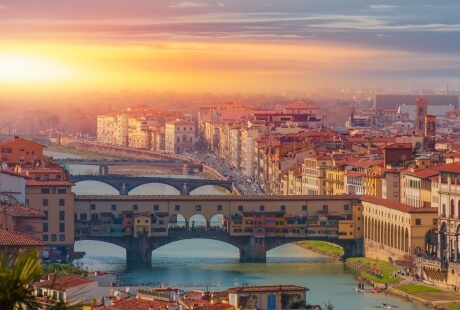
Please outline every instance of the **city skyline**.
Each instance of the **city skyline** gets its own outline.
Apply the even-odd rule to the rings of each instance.
[[[20,2],[0,0],[0,81],[4,87],[27,86],[31,89],[91,89],[114,90],[123,88],[138,89],[193,91],[255,91],[297,89],[320,87],[387,87],[405,85],[416,87],[449,85],[453,88],[460,86],[457,36],[460,31],[458,19],[459,4],[452,1],[442,1],[433,5],[410,1],[402,3],[395,1],[329,1],[323,4],[312,1],[217,1],[108,1],[68,1],[59,4],[49,0]]]

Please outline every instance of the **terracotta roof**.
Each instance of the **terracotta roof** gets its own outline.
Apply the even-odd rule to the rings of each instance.
[[[16,136],[13,140],[3,141],[5,142],[0,142],[0,147],[6,146],[20,140],[28,142],[34,144],[42,146],[44,148],[46,148],[46,146],[40,143],[39,143],[29,140],[17,137]]]
[[[408,149],[412,149],[412,144],[410,143],[396,143],[389,145],[384,148],[389,149],[403,149],[401,148]]]
[[[255,285],[251,286],[245,286],[233,287],[226,290],[230,293],[249,292],[266,292],[287,291],[308,291],[309,289],[305,287],[301,286],[293,285],[278,285],[262,286],[258,286]]]
[[[364,175],[364,173],[362,172],[353,171],[349,171],[344,175],[352,177],[360,177]]]
[[[432,167],[430,168],[433,170],[439,171],[442,172],[449,172],[460,173],[460,163],[458,162],[454,162],[456,163],[444,164]]]
[[[0,212],[2,212],[12,216],[21,217],[45,217],[44,213],[35,209],[24,206],[18,205],[1,205],[0,208]]]
[[[259,201],[299,201],[303,202],[308,201],[339,200],[348,200],[359,199],[359,195],[347,194],[342,195],[248,195],[244,196],[222,195],[223,196],[207,195],[181,196],[179,195],[130,195],[126,196],[114,195],[75,195],[75,201],[84,201],[88,200],[101,201],[120,201],[124,200],[129,201],[188,201],[192,200],[215,201],[246,201],[250,200]]]
[[[400,211],[407,213],[438,213],[437,208],[417,208],[398,202],[385,199],[367,195],[362,195],[361,197],[361,201],[367,202],[383,206],[392,209]]]
[[[79,275],[69,275],[65,276],[62,276],[52,279],[34,283],[33,286],[36,287],[42,287],[53,288],[60,291],[64,291],[68,289],[91,283],[97,282],[97,280],[91,280]]]
[[[26,175],[22,174],[9,170],[1,170],[1,172],[0,173],[12,176],[15,176],[20,177],[25,179],[29,179],[30,177]]]
[[[295,102],[284,107],[284,109],[318,109],[320,108],[311,103],[307,103],[303,101],[297,101],[299,102]]]
[[[49,245],[45,242],[39,239],[27,234],[23,233],[16,233],[8,231],[5,230],[0,228],[0,246],[47,246]]]
[[[190,309],[192,308],[205,306],[210,305],[210,302],[201,298],[182,298],[181,297],[180,302],[188,308]]]
[[[62,180],[41,180],[30,179],[26,180],[26,186],[74,186],[75,184],[71,182]]]
[[[161,301],[152,300],[148,300],[135,298],[129,298],[131,299],[127,299],[116,301],[114,305],[108,306],[107,306],[103,309],[110,310],[150,310],[152,305],[153,309],[155,309],[167,307],[169,303]]]
[[[428,178],[433,177],[439,175],[439,172],[431,169],[421,169],[413,172],[407,171],[403,172],[406,174],[412,175],[416,177],[423,178]]]

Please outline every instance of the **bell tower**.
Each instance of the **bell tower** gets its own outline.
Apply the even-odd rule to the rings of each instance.
[[[425,134],[425,126],[427,111],[428,99],[424,96],[418,96],[416,100],[416,108],[415,129],[415,135],[418,136],[424,136]]]

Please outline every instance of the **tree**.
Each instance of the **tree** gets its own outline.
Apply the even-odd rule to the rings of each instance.
[[[28,289],[29,284],[40,279],[42,272],[41,265],[38,260],[37,253],[34,251],[21,250],[11,254],[4,252],[0,254],[0,302],[1,308],[6,310],[21,309],[37,309],[38,305],[32,293],[32,291]]]
[[[48,306],[44,307],[35,300],[32,290],[29,289],[29,285],[40,280],[43,274],[41,262],[38,257],[37,251],[33,250],[26,250],[22,249],[12,253],[4,252],[0,253],[0,309],[5,310],[33,310],[37,309],[58,310],[70,309],[72,307],[63,303],[51,303],[47,302]]]
[[[332,310],[336,307],[329,301],[328,302],[323,305],[325,305],[325,309],[328,310]]]

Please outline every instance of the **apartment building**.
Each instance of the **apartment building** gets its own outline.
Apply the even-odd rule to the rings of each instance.
[[[326,181],[326,175],[327,167],[332,166],[333,160],[332,155],[317,154],[313,155],[309,155],[305,157],[302,167],[302,181],[304,189],[304,194],[309,195],[325,195],[327,190]]]
[[[0,160],[10,165],[15,165],[32,164],[41,163],[43,160],[43,150],[45,147],[44,145],[25,139],[16,136],[11,140],[5,141],[0,143]]]
[[[178,120],[173,122],[169,122],[165,124],[165,151],[173,153],[191,153],[195,151],[195,144],[196,138],[195,123],[181,120]]]
[[[50,168],[41,168],[23,169],[22,172],[30,178],[26,180],[26,205],[37,210],[44,213],[45,217],[43,221],[43,230],[42,240],[49,243],[53,247],[57,248],[64,256],[73,252],[74,238],[74,195],[70,189],[74,184],[68,181],[67,172],[58,166]]]

